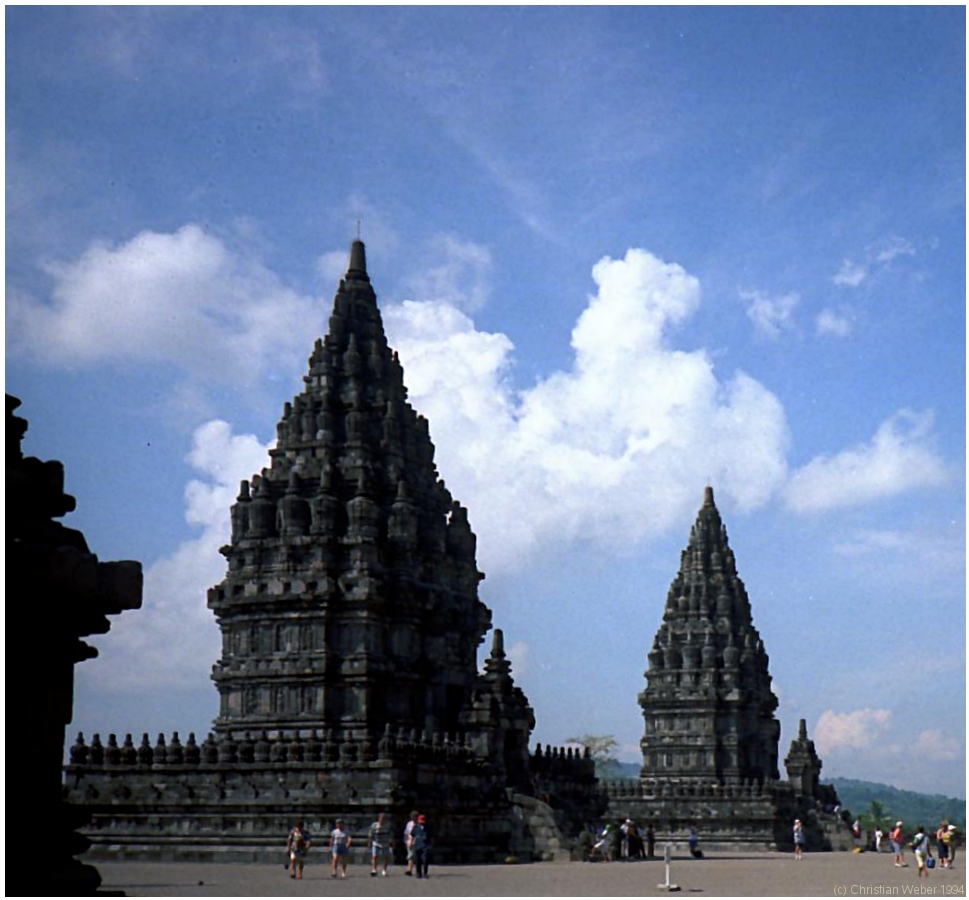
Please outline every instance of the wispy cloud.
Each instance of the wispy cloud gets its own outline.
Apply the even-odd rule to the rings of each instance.
[[[917,251],[914,244],[902,237],[893,236],[866,248],[860,260],[844,259],[840,269],[832,278],[833,283],[840,287],[854,288],[859,286],[878,270],[888,266],[899,256],[915,256]]]
[[[821,455],[793,473],[785,491],[786,504],[796,512],[816,512],[861,504],[916,488],[935,487],[945,483],[949,474],[944,463],[932,446],[933,414],[901,410],[880,425],[871,441],[832,456]]]
[[[799,295],[795,293],[773,296],[758,290],[739,290],[740,297],[747,303],[746,314],[754,325],[757,332],[763,336],[773,339],[779,337],[781,333],[794,327],[794,313],[800,301]]]
[[[470,241],[466,241],[452,235],[445,234],[433,237],[416,273],[406,277],[399,291],[406,296],[446,304],[468,312],[476,312],[485,306],[490,294],[490,274],[492,267],[492,258],[487,248]]]
[[[815,321],[816,333],[820,336],[848,337],[852,330],[852,322],[848,314],[844,310],[823,309],[816,317]]]
[[[954,737],[945,735],[941,729],[930,729],[921,732],[916,740],[914,748],[915,753],[928,761],[943,762],[954,762],[964,758],[964,751],[962,743]]]

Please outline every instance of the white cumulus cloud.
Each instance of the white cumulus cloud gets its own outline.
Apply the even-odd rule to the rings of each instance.
[[[907,410],[901,410],[880,425],[870,442],[845,450],[833,456],[821,455],[793,473],[785,491],[786,505],[798,512],[813,512],[861,504],[916,488],[939,486],[949,478],[945,465],[931,445],[933,418],[932,412],[918,413]]]
[[[621,260],[603,259],[592,270],[597,289],[572,331],[573,365],[520,392],[515,392],[506,379],[514,348],[507,336],[478,331],[469,317],[445,302],[410,302],[388,308],[384,316],[391,344],[399,350],[412,402],[428,417],[440,467],[450,489],[469,509],[479,540],[479,557],[485,571],[516,568],[541,545],[585,538],[616,549],[654,537],[690,518],[709,479],[720,497],[744,509],[764,504],[785,480],[788,433],[781,403],[764,386],[740,371],[721,380],[704,350],[684,351],[669,346],[669,328],[692,314],[700,302],[699,282],[677,265],[666,263],[644,250],[632,249]]]
[[[187,522],[202,529],[198,537],[181,544],[174,553],[152,564],[145,573],[143,608],[136,614],[122,616],[113,622],[110,637],[99,650],[100,662],[88,675],[108,691],[120,684],[154,686],[161,684],[187,686],[203,683],[221,650],[220,632],[206,604],[206,590],[224,579],[226,563],[218,551],[229,540],[229,509],[239,491],[239,482],[265,467],[269,448],[252,435],[234,435],[229,424],[214,419],[195,430],[188,460],[202,477],[191,480],[185,491]]]
[[[305,351],[307,322],[320,320],[320,301],[288,289],[269,269],[192,223],[171,234],[143,231],[126,243],[94,242],[76,261],[43,264],[54,282],[48,303],[21,293],[11,296],[7,311],[7,349],[51,364],[92,365],[106,362],[173,363],[195,377],[256,383],[268,370],[291,367]]]
[[[865,749],[876,743],[885,733],[891,722],[892,714],[890,710],[866,708],[843,713],[827,710],[822,713],[814,730],[814,740],[820,755],[840,749]]]

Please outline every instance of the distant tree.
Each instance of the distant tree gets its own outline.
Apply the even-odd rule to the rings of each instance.
[[[578,746],[583,752],[588,751],[595,764],[596,774],[599,778],[606,779],[615,777],[619,774],[620,763],[614,754],[618,747],[618,743],[613,735],[585,735],[566,738],[566,745]]]
[[[860,820],[863,828],[871,834],[879,827],[884,831],[889,830],[891,815],[885,808],[883,804],[877,800],[872,800],[870,804],[869,810],[861,815]]]

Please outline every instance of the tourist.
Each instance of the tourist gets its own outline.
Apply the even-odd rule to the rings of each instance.
[[[331,877],[336,879],[339,865],[341,878],[346,878],[347,872],[348,852],[353,840],[350,834],[344,831],[344,823],[342,819],[336,819],[335,828],[331,833],[330,840],[330,851],[332,859],[332,870]]]
[[[698,848],[698,834],[695,824],[690,826],[688,838],[688,842],[691,856],[695,859],[702,858],[703,854]]]
[[[941,869],[948,868],[949,856],[949,839],[948,822],[944,819],[935,835],[936,841],[938,859]]]
[[[432,838],[426,816],[421,814],[412,828],[410,834],[410,841],[414,856],[414,866],[417,878],[428,878],[428,857]]]
[[[629,835],[630,853],[631,857],[639,859],[645,859],[645,848],[641,832],[637,824],[634,822],[629,825]]]
[[[296,879],[302,879],[305,859],[310,845],[310,837],[304,826],[304,822],[300,820],[290,832],[287,841],[287,850],[289,854],[289,867],[290,877]]]
[[[903,821],[897,821],[895,827],[891,833],[890,838],[894,855],[894,865],[897,867],[907,867],[907,863],[904,862],[904,842]]]
[[[922,825],[919,825],[915,836],[912,841],[912,849],[914,850],[918,872],[918,877],[929,877],[929,872],[925,862],[930,855],[929,846],[929,837]]]
[[[592,861],[600,860],[608,862],[611,861],[611,854],[610,825],[606,825],[600,833],[598,839],[592,846],[589,859]]]
[[[387,877],[387,871],[391,850],[391,828],[386,822],[386,814],[382,811],[375,822],[371,824],[369,832],[369,841],[371,848],[371,858],[372,862],[371,877],[377,877],[378,863],[382,866],[381,873],[383,877]]]
[[[410,818],[405,827],[403,834],[403,839],[406,850],[407,860],[404,874],[409,877],[413,875],[414,863],[414,854],[411,842],[411,833],[413,829],[417,824],[419,815],[418,811],[415,810],[410,813]]]
[[[948,864],[947,868],[954,868],[954,864],[956,855],[956,850],[958,846],[958,838],[956,826],[950,823],[947,830],[948,831],[949,839],[947,843],[948,849]]]
[[[875,829],[874,835],[875,841],[875,852],[881,852],[881,844],[884,834],[879,824]]]
[[[652,824],[648,822],[646,832],[647,858],[654,858],[655,842],[655,833]]]
[[[804,844],[804,832],[803,825],[800,819],[795,819],[793,828],[794,856],[795,860],[801,860]]]
[[[632,821],[628,817],[620,827],[620,859],[628,860],[630,855],[630,826],[632,826]]]

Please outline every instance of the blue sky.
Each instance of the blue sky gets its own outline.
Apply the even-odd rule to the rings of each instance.
[[[284,402],[298,392],[312,343],[322,332],[358,220],[392,346],[399,349],[412,402],[428,416],[440,471],[477,531],[483,591],[538,720],[534,740],[559,744],[576,731],[615,734],[625,759],[638,759],[645,661],[706,483],[713,485],[768,653],[780,706],[782,757],[803,716],[825,760],[824,772],[965,796],[965,10],[961,8],[8,8],[6,12],[6,382],[30,423],[25,452],[63,460],[78,510],[66,518],[103,559],[140,558],[146,570],[145,609],[118,617],[96,660],[78,667],[75,731],[206,731],[218,705],[208,675],[220,644],[204,591],[222,578],[229,505],[241,480],[263,467]]]

